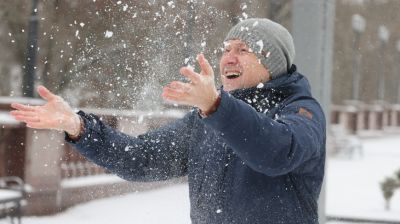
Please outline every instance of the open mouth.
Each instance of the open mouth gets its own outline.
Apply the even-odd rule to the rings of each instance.
[[[228,79],[235,79],[241,76],[241,73],[239,72],[226,72],[224,76]]]

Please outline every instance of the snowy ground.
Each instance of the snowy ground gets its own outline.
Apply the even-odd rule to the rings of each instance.
[[[400,136],[392,136],[383,138],[363,140],[364,154],[362,158],[349,159],[343,158],[329,159],[327,169],[327,214],[333,216],[368,218],[400,221],[400,191],[396,192],[392,200],[391,211],[384,211],[384,201],[381,194],[379,183],[387,176],[393,175],[394,171],[400,168]],[[120,224],[128,223],[149,224],[186,224],[190,223],[189,212],[188,187],[184,183],[157,190],[131,194],[107,199],[101,199],[74,207],[61,214],[44,217],[23,217],[23,224],[58,224],[63,223],[86,224],[107,224],[111,223]],[[9,220],[1,220],[0,224],[5,223]],[[340,222],[329,222],[329,224],[337,224]]]
[[[386,177],[393,176],[394,172],[400,169],[400,135],[381,138],[363,140],[363,157],[351,160],[342,158],[329,159],[327,167],[327,211],[328,215],[345,217],[350,217],[369,218],[383,220],[397,220],[400,224],[400,189],[395,193],[391,201],[391,211],[385,211],[384,206],[384,200],[381,193],[380,184]]]
[[[33,217],[23,218],[23,224],[113,224],[190,224],[189,210],[188,189],[186,183],[177,185],[156,190],[138,193],[128,194],[128,195],[93,201],[80,205],[74,207],[61,214],[55,216],[41,217]]]

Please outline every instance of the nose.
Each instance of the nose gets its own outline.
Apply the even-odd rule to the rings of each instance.
[[[236,53],[234,53],[236,52],[232,50],[230,51],[225,53],[223,57],[224,61],[223,59],[225,65],[234,65],[238,64],[238,58]]]

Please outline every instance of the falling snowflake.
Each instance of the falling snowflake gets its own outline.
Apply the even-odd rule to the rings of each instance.
[[[260,48],[258,53],[261,53],[263,49],[264,46],[262,45],[264,45],[262,40],[257,41],[256,43]]]
[[[105,33],[105,38],[111,38],[113,36],[113,32],[112,31],[108,31],[108,29]]]
[[[174,2],[172,1],[171,1],[167,3],[169,7],[174,8],[175,8]]]
[[[130,151],[134,149],[134,147],[130,145],[127,145],[124,150],[126,152]]]

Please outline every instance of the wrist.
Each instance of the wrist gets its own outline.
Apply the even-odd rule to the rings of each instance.
[[[71,125],[68,126],[71,128],[64,130],[70,137],[77,137],[81,134],[82,130],[83,122],[81,116],[77,115],[79,114],[74,114],[72,118],[71,119]]]
[[[215,112],[220,104],[221,98],[220,93],[216,91],[216,93],[214,97],[213,98],[213,103],[207,107],[199,108],[199,112],[202,117],[206,117],[210,115]]]

